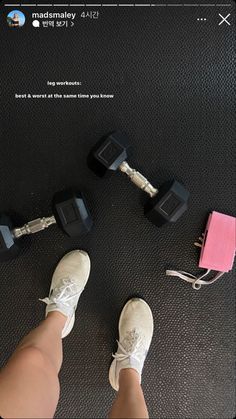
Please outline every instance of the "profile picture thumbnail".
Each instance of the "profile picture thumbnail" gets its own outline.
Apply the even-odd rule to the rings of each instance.
[[[7,16],[7,22],[9,27],[14,28],[18,28],[23,26],[25,22],[25,16],[21,11],[17,10],[12,10]]]

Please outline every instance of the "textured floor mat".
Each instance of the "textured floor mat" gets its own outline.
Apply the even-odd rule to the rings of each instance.
[[[51,214],[50,201],[55,191],[71,186],[84,189],[95,223],[93,230],[88,236],[72,240],[66,237],[55,227],[22,242],[22,253],[18,259],[0,265],[0,340],[1,344],[0,361],[2,366],[21,338],[43,318],[45,308],[37,299],[47,296],[51,276],[58,261],[67,251],[76,248],[86,249],[91,256],[92,270],[90,279],[79,304],[74,332],[64,341],[64,363],[60,376],[62,390],[56,417],[105,417],[110,408],[114,394],[108,382],[108,370],[117,335],[117,323],[120,311],[126,299],[134,294],[142,295],[152,307],[155,324],[155,333],[143,375],[143,386],[151,418],[229,418],[235,416],[235,282],[233,272],[226,275],[215,284],[197,291],[179,279],[164,276],[167,268],[196,272],[199,252],[192,244],[204,229],[209,212],[213,209],[230,215],[234,214],[234,190],[233,179],[235,142],[233,75],[234,3],[231,7],[132,7],[94,8],[101,13],[97,20],[79,18],[80,8],[73,10],[78,13],[74,28],[32,28],[31,8],[25,6],[26,24],[17,32],[6,27],[5,20],[9,7],[1,8],[1,93],[0,211],[14,210],[26,220]],[[92,145],[103,135],[114,129],[122,129],[127,132],[134,147],[134,154],[129,163],[145,173],[156,186],[174,177],[185,184],[191,194],[189,211],[174,225],[158,229],[143,217],[142,204],[145,198],[121,173],[111,179],[100,180],[86,167],[86,157]],[[15,94],[74,94],[114,94],[114,99],[15,99]],[[46,81],[66,81],[82,81],[79,87],[48,86]],[[220,12],[224,17],[229,13],[230,26],[224,22],[220,25]],[[47,7],[36,10],[48,11]]]

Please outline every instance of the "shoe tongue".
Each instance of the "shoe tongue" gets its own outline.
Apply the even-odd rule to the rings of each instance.
[[[140,336],[135,329],[132,330],[127,332],[121,344],[125,350],[129,353],[132,353],[135,349],[137,345],[139,337]]]
[[[63,285],[59,286],[58,288],[56,287],[53,289],[51,291],[50,297],[52,297],[57,300],[60,301],[61,298],[62,300],[62,302],[74,294],[76,298],[78,295],[78,288],[75,282],[74,283],[72,278],[63,278],[61,281]],[[81,290],[80,295],[82,291],[83,290]]]

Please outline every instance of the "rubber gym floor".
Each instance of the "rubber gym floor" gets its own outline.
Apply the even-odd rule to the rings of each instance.
[[[180,279],[168,277],[164,273],[168,268],[198,273],[199,250],[192,245],[204,230],[209,213],[214,210],[234,216],[234,166],[235,138],[233,76],[234,71],[233,60],[235,4],[228,2],[229,6],[169,7],[113,7],[100,9],[100,18],[93,21],[80,18],[78,7],[75,27],[71,28],[31,28],[31,7],[20,8],[26,15],[26,25],[17,31],[8,28],[5,21],[9,7],[1,8],[1,93],[0,212],[15,212],[17,219],[24,221],[51,214],[51,198],[56,191],[69,187],[84,190],[94,221],[94,228],[90,234],[76,239],[66,238],[56,226],[21,241],[22,250],[19,258],[0,265],[1,290],[0,297],[0,365],[3,366],[21,338],[43,319],[45,306],[37,300],[47,296],[52,274],[59,259],[68,251],[78,248],[86,249],[91,256],[92,270],[88,284],[80,300],[73,332],[64,342],[64,363],[60,374],[61,394],[56,417],[106,417],[115,395],[108,382],[108,372],[112,353],[116,347],[118,317],[124,303],[131,295],[140,295],[151,305],[155,323],[155,333],[143,374],[143,387],[151,418],[230,418],[235,416],[235,279],[233,270],[214,284],[197,291]],[[143,217],[142,206],[146,198],[120,173],[109,179],[99,179],[87,168],[86,159],[89,150],[102,135],[120,128],[127,132],[134,150],[129,162],[147,176],[155,186],[174,177],[184,183],[191,194],[189,209],[177,223],[158,229]],[[15,94],[34,93],[68,93],[114,93],[114,99],[85,100],[15,99]],[[47,81],[66,81],[82,81],[81,87],[47,87]],[[221,24],[219,14],[230,16]]]

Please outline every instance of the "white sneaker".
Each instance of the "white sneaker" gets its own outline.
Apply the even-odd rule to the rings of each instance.
[[[88,280],[91,266],[90,259],[87,253],[81,250],[75,250],[65,255],[58,264],[52,278],[51,286],[48,298],[39,299],[47,304],[46,311],[46,318],[49,312],[57,311],[68,317],[62,333],[62,338],[66,337],[71,331],[73,327],[75,319],[75,311],[81,294]]]
[[[112,387],[117,391],[119,390],[119,374],[121,369],[131,368],[136,370],[140,377],[140,384],[141,382],[141,376],[143,367],[151,342],[153,334],[153,318],[151,310],[148,304],[143,300],[139,298],[133,298],[126,303],[121,313],[119,323],[119,334],[118,349],[115,355],[113,355],[114,359],[110,367],[109,374],[109,380]]]

